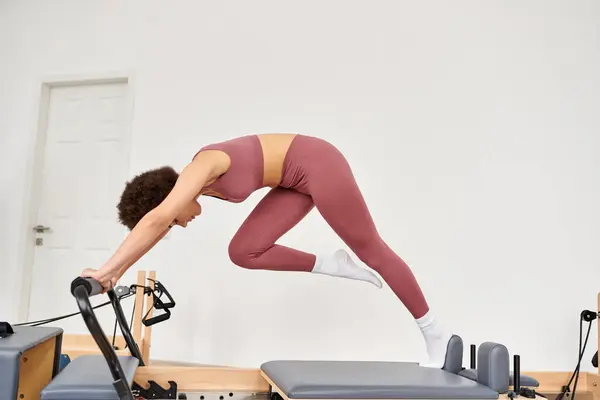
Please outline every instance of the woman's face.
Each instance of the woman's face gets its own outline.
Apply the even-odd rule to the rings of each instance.
[[[197,200],[192,200],[180,213],[175,219],[175,224],[180,225],[178,226],[186,227],[188,223],[192,221],[195,217],[200,215],[202,211],[201,206]]]

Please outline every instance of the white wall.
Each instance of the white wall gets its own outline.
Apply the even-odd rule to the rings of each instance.
[[[48,75],[134,70],[136,81],[136,105],[133,124],[134,146],[131,174],[166,163],[182,168],[201,145],[247,133],[293,131],[320,136],[335,143],[348,156],[383,237],[413,268],[435,312],[469,343],[498,340],[521,355],[524,370],[571,370],[576,362],[579,311],[596,307],[600,211],[599,110],[600,104],[600,7],[596,1],[541,1],[318,2],[92,1],[19,1],[0,1],[0,106],[2,215],[0,263],[4,279],[0,293],[0,319],[16,320],[21,267],[28,164],[32,153],[39,79]],[[406,311],[388,288],[379,291],[365,284],[307,275],[241,270],[227,260],[227,242],[263,192],[241,205],[232,205],[206,199],[204,216],[186,230],[177,231],[135,267],[155,270],[179,302],[170,321],[153,328],[153,356],[157,358],[249,366],[274,358],[321,358],[400,360],[419,359],[425,351],[418,330]],[[284,243],[310,251],[331,251],[342,244],[315,212],[284,238]],[[584,368],[595,350],[596,330],[594,326]]]

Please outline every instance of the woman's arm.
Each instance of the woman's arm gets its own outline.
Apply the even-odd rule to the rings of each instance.
[[[142,255],[146,253],[158,243],[168,232],[171,229],[169,228],[162,233],[146,248],[144,252],[140,253],[138,257],[137,257],[129,263],[124,265],[118,270],[116,275],[112,279],[112,286],[114,287],[119,279],[121,278],[126,271],[140,259]]]
[[[98,280],[106,286],[118,273],[123,273],[153,247],[167,231],[176,217],[189,203],[197,198],[201,190],[207,182],[223,174],[229,166],[229,159],[224,153],[216,151],[206,151],[198,154],[193,161],[184,168],[172,190],[164,201],[158,206],[146,214],[131,231],[117,250],[99,270],[94,272],[87,270],[83,276],[90,276]]]

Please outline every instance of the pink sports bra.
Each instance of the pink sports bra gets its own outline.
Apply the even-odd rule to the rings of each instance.
[[[196,155],[202,151],[207,150],[219,150],[225,152],[230,158],[230,166],[226,172],[210,185],[206,186],[223,196],[224,200],[235,203],[239,203],[245,200],[255,191],[263,187],[264,163],[261,144],[257,135],[249,135],[229,140],[208,145],[201,148]]]

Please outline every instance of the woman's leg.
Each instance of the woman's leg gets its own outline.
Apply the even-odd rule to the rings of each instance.
[[[315,263],[315,255],[274,243],[293,227],[309,213],[315,207],[311,197],[288,189],[275,188],[270,190],[254,209],[242,224],[232,239],[229,245],[229,256],[233,263],[243,268],[290,271],[311,271]]]
[[[323,165],[314,165],[307,179],[307,186],[316,207],[326,221],[339,236],[365,264],[378,272],[414,317],[425,338],[429,359],[424,365],[441,368],[444,364],[447,347],[451,334],[434,318],[418,283],[410,268],[385,242],[380,236],[349,165],[341,153],[332,147],[327,147],[326,153],[319,159],[326,160]],[[318,173],[324,170],[328,173]]]
[[[328,255],[314,255],[274,243],[293,227],[313,209],[314,205],[312,197],[290,189],[280,188],[274,188],[261,200],[243,223],[232,239],[229,246],[229,254],[231,261],[242,268],[284,271],[296,271],[311,272],[366,281],[381,288],[381,282],[372,272],[357,266],[345,251],[340,250]]]

